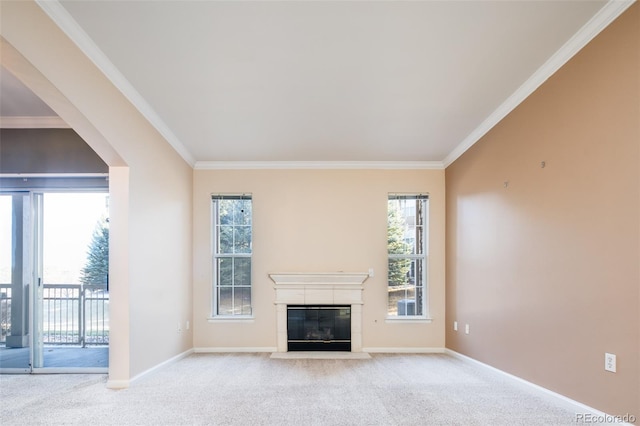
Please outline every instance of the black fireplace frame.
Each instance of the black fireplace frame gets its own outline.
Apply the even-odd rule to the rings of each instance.
[[[351,305],[327,305],[315,304],[313,305],[287,305],[287,351],[332,351],[351,352]],[[345,310],[349,311],[347,320],[340,315],[340,330],[332,330],[340,336],[328,335],[322,337],[319,324],[317,329],[320,334],[310,337],[308,331],[306,336],[299,336],[300,327],[292,327],[292,321],[300,321],[300,318],[292,318],[292,311],[297,313],[304,312],[313,316],[314,312],[318,317],[318,324],[322,321],[326,324],[331,321],[330,317],[333,312],[333,322],[335,328],[336,314],[342,311],[343,315]],[[307,322],[313,324],[314,319],[309,319],[305,316],[305,331],[308,330]]]

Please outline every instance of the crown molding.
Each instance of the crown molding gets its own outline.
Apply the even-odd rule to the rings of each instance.
[[[197,161],[173,132],[140,94],[96,45],[67,11],[57,0],[34,0],[38,5],[137,109],[166,140],[186,162],[196,169],[203,170],[254,169],[442,169],[449,166],[511,112],[597,35],[636,1],[634,0],[610,0],[570,39],[522,85],[441,161],[429,162],[318,162],[314,161],[270,162],[239,162]]]
[[[21,116],[0,116],[0,128],[7,129],[68,129],[71,127],[63,120],[58,116],[41,116],[37,117]]]
[[[634,0],[611,0],[603,7],[549,59],[521,86],[454,149],[442,160],[445,168],[451,164],[479,140],[529,96],[603,30],[636,1]]]
[[[334,161],[199,161],[195,163],[194,169],[199,170],[265,170],[269,169],[273,170],[290,169],[374,169],[397,170],[440,170],[444,169],[444,164],[439,161]]]
[[[195,159],[184,145],[142,96],[99,48],[62,5],[56,0],[34,0],[38,5],[52,20],[93,63],[136,108],[167,141],[185,161],[193,167],[195,163]]]

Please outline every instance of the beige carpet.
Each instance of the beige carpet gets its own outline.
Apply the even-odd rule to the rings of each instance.
[[[0,425],[351,425],[576,425],[576,409],[563,402],[480,366],[448,355],[403,355],[373,354],[370,359],[272,359],[269,354],[196,354],[169,365],[134,382],[129,389],[117,391],[105,389],[106,377],[101,375],[0,375]]]

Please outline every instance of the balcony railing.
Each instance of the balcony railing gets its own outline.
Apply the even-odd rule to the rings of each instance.
[[[105,285],[55,284],[43,284],[42,311],[42,340],[44,344],[55,345],[78,345],[84,347],[90,345],[109,345],[109,296]],[[4,344],[11,331],[11,284],[0,284],[0,344]]]
[[[0,344],[4,344],[6,341],[6,336],[10,333],[11,325],[11,284],[0,284]]]

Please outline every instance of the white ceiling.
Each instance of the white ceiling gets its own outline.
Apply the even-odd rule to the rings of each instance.
[[[619,2],[593,1],[212,1],[65,1],[39,1],[42,7],[158,129],[185,159],[195,165],[213,161],[340,161],[385,162],[417,161],[448,165],[494,125],[624,9]],[[14,111],[5,99],[7,79],[3,70],[1,114]]]

